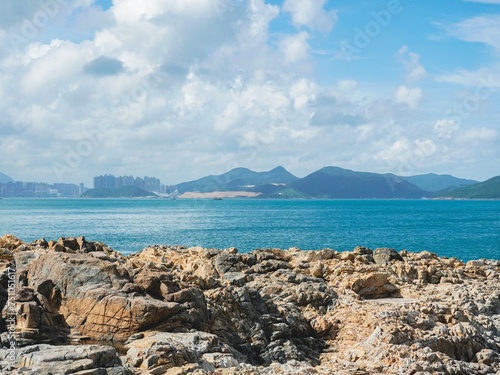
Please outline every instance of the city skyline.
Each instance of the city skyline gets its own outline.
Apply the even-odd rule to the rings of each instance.
[[[18,179],[85,182],[90,187],[93,176],[110,171],[119,176],[129,173],[159,176],[171,185],[242,166],[263,171],[281,164],[298,177],[328,165],[351,169],[402,175],[433,173],[453,175],[483,181],[500,173],[500,115],[495,105],[500,99],[500,45],[496,37],[500,30],[500,0],[441,1],[379,0],[368,2],[313,0],[238,0],[148,1],[119,0],[19,2],[8,0],[0,18],[0,113],[1,171]]]
[[[79,197],[86,191],[90,189],[86,184],[82,182],[77,184],[69,182],[59,183],[52,183],[44,181],[32,181],[14,180],[11,176],[3,175],[4,182],[0,179],[0,197]],[[130,175],[122,176],[115,176],[111,174],[106,174],[93,177],[93,189],[108,188],[116,188],[130,186],[134,186],[146,191],[161,193],[168,193],[170,186],[162,183],[160,179],[146,176],[142,177],[134,177]],[[12,181],[6,181],[9,177]]]
[[[120,176],[115,176],[111,174],[107,174],[103,175],[95,176],[93,180],[93,189],[112,188],[117,188],[129,186],[134,186],[143,190],[151,192],[166,193],[168,188],[168,186],[162,183],[159,178],[144,176],[143,178],[139,177],[133,177],[132,175]]]

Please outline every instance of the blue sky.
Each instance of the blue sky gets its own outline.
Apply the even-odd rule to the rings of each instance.
[[[0,21],[0,144],[3,151],[0,171],[20,180],[84,182],[90,184],[93,176],[106,173],[156,176],[169,185],[242,166],[257,170],[268,170],[281,164],[300,177],[329,164],[351,169],[410,175],[433,172],[483,180],[500,174],[500,117],[498,109],[500,93],[500,0],[469,1],[391,0],[382,1],[272,0],[73,0],[43,0],[39,2],[4,0]]]

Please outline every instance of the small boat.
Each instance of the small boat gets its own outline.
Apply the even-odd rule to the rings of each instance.
[[[216,197],[214,198],[212,199],[214,200],[224,200],[220,197]]]

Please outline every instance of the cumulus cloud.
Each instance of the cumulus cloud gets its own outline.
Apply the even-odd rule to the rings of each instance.
[[[422,91],[419,87],[413,88],[409,88],[403,85],[396,90],[395,99],[396,103],[406,104],[410,109],[416,109],[419,105],[420,101],[422,97]]]
[[[334,11],[326,11],[324,7],[327,1],[325,0],[286,0],[283,4],[283,10],[291,15],[294,26],[305,26],[311,29],[316,29],[323,33],[329,33],[333,28],[337,20],[337,13]]]
[[[435,124],[433,128],[433,132],[437,137],[446,139],[450,139],[452,136],[459,128],[458,124],[454,120],[446,119],[439,119]]]
[[[307,79],[303,78],[293,84],[290,90],[290,96],[294,103],[294,108],[298,110],[302,109],[308,105],[306,104],[313,103],[316,99],[317,94],[320,89],[316,83]]]
[[[310,47],[308,43],[309,34],[306,32],[301,32],[296,35],[285,36],[280,43],[280,48],[283,54],[285,61],[293,63],[301,61],[306,59],[309,55],[309,51]]]
[[[406,70],[407,80],[411,82],[416,81],[422,78],[426,75],[426,71],[424,67],[420,63],[420,55],[409,50],[408,46],[403,46],[398,52],[397,56],[399,61],[401,62]]]

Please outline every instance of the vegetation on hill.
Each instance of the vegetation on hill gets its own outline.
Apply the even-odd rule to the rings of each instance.
[[[212,175],[193,181],[182,183],[176,186],[180,194],[188,191],[193,192],[233,191],[254,191],[256,187],[271,184],[288,184],[299,179],[282,167],[276,167],[270,171],[264,172],[257,172],[244,168],[237,168],[220,175]]]
[[[105,188],[93,189],[89,190],[82,194],[82,197],[87,198],[110,198],[133,197],[147,197],[156,196],[154,193],[146,191],[136,187],[132,186],[125,186],[127,187],[111,188]]]
[[[469,186],[458,188],[453,190],[437,196],[438,197],[446,198],[465,199],[500,199],[500,176],[496,176],[486,181]]]
[[[400,177],[390,174],[381,174],[362,172],[357,172],[336,167],[325,167],[307,176],[288,185],[283,191],[279,191],[273,194],[273,196],[284,196],[301,194],[306,197],[320,198],[361,199],[420,198],[428,196],[430,194]]]
[[[440,192],[449,190],[453,188],[472,185],[478,183],[478,181],[467,179],[458,178],[450,175],[440,175],[431,173],[421,175],[402,177],[407,181],[413,184],[426,191],[433,192]]]

